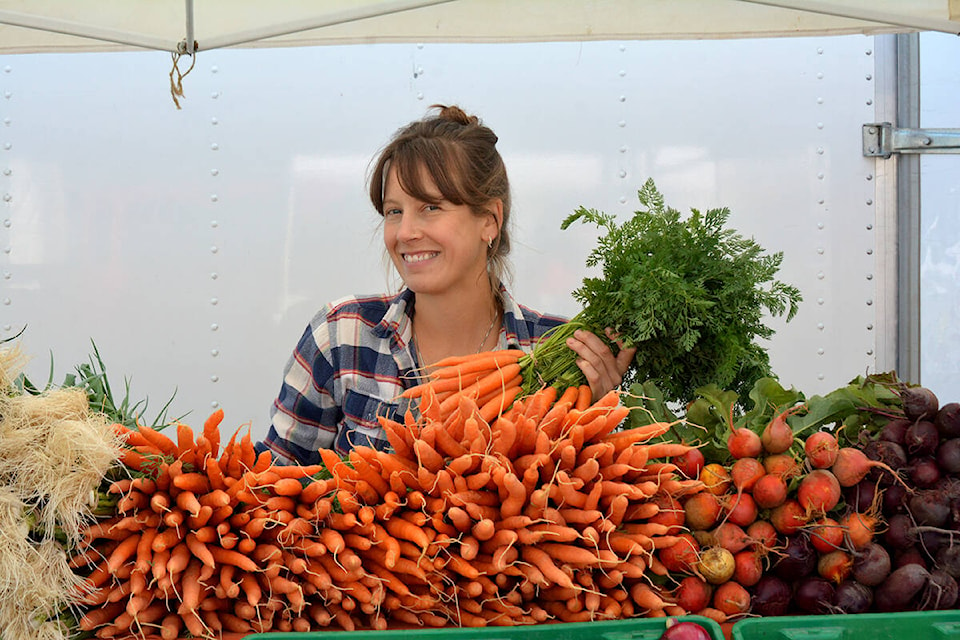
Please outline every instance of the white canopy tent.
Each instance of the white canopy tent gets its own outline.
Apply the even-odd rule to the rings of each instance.
[[[495,42],[624,39],[704,39],[933,31],[960,34],[960,0],[421,0],[276,0],[157,0],[133,2],[123,0],[0,0],[0,53],[90,51],[141,48],[184,54],[230,46],[287,46],[387,42]]]

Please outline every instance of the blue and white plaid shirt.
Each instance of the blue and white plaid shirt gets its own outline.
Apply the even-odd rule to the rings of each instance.
[[[367,445],[382,449],[389,445],[377,420],[378,413],[400,421],[406,407],[399,395],[403,390],[416,384],[418,364],[411,348],[413,291],[404,288],[398,295],[352,296],[330,303],[315,316],[305,331],[285,368],[281,389],[272,409],[272,422],[265,440],[257,445],[259,450],[270,449],[279,463],[315,464],[319,462],[319,448],[332,448],[342,455],[355,446]],[[565,321],[561,317],[540,314],[515,302],[506,290],[501,288],[504,310],[498,349],[516,348],[528,351],[547,330]]]

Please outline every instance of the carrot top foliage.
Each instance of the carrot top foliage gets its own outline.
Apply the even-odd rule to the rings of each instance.
[[[767,351],[756,340],[773,336],[774,330],[764,322],[764,315],[795,317],[801,297],[799,289],[774,279],[783,259],[782,253],[766,254],[760,245],[725,226],[731,212],[726,208],[711,209],[703,213],[695,209],[683,220],[679,211],[668,206],[651,178],[637,193],[642,207],[620,225],[613,215],[581,207],[562,221],[562,230],[577,222],[594,224],[604,232],[586,261],[588,267],[600,267],[602,276],[585,278],[573,295],[583,308],[570,323],[587,328],[602,337],[604,327],[613,327],[625,346],[639,349],[623,383],[651,381],[670,403],[691,401],[697,388],[711,383],[730,389],[745,397],[758,379],[772,375]],[[548,354],[561,351],[551,346],[549,337],[533,355],[538,368],[562,368],[546,362]]]

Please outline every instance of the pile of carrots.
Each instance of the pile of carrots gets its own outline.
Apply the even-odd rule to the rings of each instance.
[[[663,422],[623,430],[627,409],[614,391],[594,401],[587,386],[559,392],[551,386],[519,398],[517,352],[497,352],[442,362],[427,382],[404,393],[417,406],[401,422],[380,418],[393,451],[356,447],[344,459],[328,449],[320,452],[324,464],[314,467],[276,466],[265,452],[258,457],[247,433],[219,446],[220,410],[211,416],[198,435],[181,423],[175,438],[148,427],[123,432],[128,447],[122,461],[130,476],[109,486],[119,496],[116,516],[91,524],[71,563],[86,578],[79,627],[100,637],[220,637],[227,633],[507,625],[686,614],[652,576],[669,574],[657,554],[677,543],[672,515],[660,512],[668,497],[699,492],[703,484],[682,476],[670,459],[690,451],[687,445],[652,441],[671,427]]]

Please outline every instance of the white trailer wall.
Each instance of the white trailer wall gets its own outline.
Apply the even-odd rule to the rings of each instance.
[[[543,311],[571,314],[578,308],[569,293],[579,285],[596,233],[589,227],[560,231],[559,222],[580,204],[627,216],[636,206],[636,189],[651,176],[675,208],[729,206],[733,227],[786,256],[780,278],[801,287],[806,300],[794,322],[776,320],[771,359],[782,382],[811,394],[829,391],[866,372],[893,366],[876,334],[888,331],[891,280],[883,252],[892,231],[875,216],[875,161],[861,154],[861,125],[875,119],[873,36],[763,40],[506,44],[362,45],[202,52],[183,84],[182,110],[175,109],[169,93],[170,56],[161,52],[0,56],[0,190],[2,194],[0,339],[24,329],[22,347],[34,357],[27,373],[43,383],[52,365],[57,381],[97,345],[119,396],[127,377],[133,399],[149,396],[148,418],[175,392],[171,412],[197,424],[217,405],[227,410],[226,429],[250,421],[256,435],[263,434],[284,363],[307,322],[324,301],[349,293],[380,291],[394,285],[382,259],[376,216],[364,195],[367,164],[393,131],[437,103],[459,103],[497,130],[514,185],[515,296]]]

